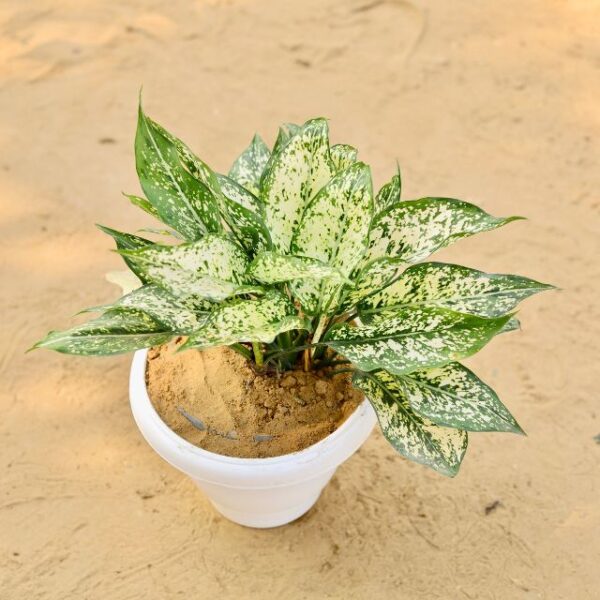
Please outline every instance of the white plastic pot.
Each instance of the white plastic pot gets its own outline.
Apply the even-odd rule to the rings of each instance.
[[[160,418],[149,399],[145,382],[146,349],[135,352],[130,375],[130,403],[135,420],[145,439],[159,455],[173,466],[190,476],[206,494],[216,509],[227,518],[242,525],[259,528],[276,527],[293,521],[309,510],[315,503],[340,464],[346,460],[366,441],[376,421],[376,415],[366,399],[337,430],[321,441],[301,451],[272,458],[237,458],[212,453],[195,446],[172,431]]]

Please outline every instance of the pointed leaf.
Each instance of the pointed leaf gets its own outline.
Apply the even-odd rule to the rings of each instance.
[[[392,179],[381,188],[376,196],[375,205],[379,212],[389,206],[400,202],[401,194],[401,174],[399,165],[397,165],[397,174],[393,176]]]
[[[188,240],[196,240],[206,233],[221,231],[222,227],[218,215],[218,207],[216,199],[208,188],[190,173],[189,166],[182,163],[182,156],[187,149],[184,144],[168,133],[144,114],[140,105],[135,145],[136,165],[141,185],[149,202],[154,208],[162,221],[177,230]]]
[[[469,440],[465,431],[443,427],[418,414],[412,409],[395,377],[383,370],[372,374],[356,373],[353,377],[353,385],[363,391],[375,409],[384,436],[402,456],[431,468],[447,476],[453,477],[457,474]]]
[[[212,312],[206,325],[191,335],[183,347],[207,348],[213,346],[228,345],[239,342],[250,342],[255,341],[270,343],[280,333],[294,329],[306,329],[306,324],[304,320],[297,316],[294,306],[287,297],[272,289],[263,297],[258,300],[234,300],[219,306]]]
[[[253,255],[261,249],[270,247],[271,243],[269,232],[264,222],[262,205],[257,198],[234,181],[223,175],[219,175],[218,180],[222,191],[221,202],[221,213],[238,240],[248,254]]]
[[[301,221],[292,239],[291,250],[294,254],[314,258],[339,270],[344,277],[348,278],[364,255],[373,208],[372,186],[370,168],[360,161],[334,177],[315,197],[306,208]],[[306,311],[311,315],[320,310],[333,311],[337,305],[337,297],[341,289],[339,282],[328,282],[302,281],[292,286],[293,292],[301,301]]]
[[[172,337],[172,333],[165,329],[164,325],[158,322],[142,311],[117,309],[108,311],[96,319],[62,332],[52,331],[42,340],[36,344],[33,348],[48,348],[63,353],[81,355],[110,355],[124,353],[165,343]]]
[[[157,321],[163,324],[168,331],[185,335],[197,330],[208,320],[209,312],[200,310],[194,302],[178,299],[157,285],[151,284],[135,290],[119,299],[111,306],[105,308],[127,308],[142,311]]]
[[[160,216],[158,212],[154,206],[145,198],[136,195],[128,194],[122,194],[131,201],[133,205],[138,207],[155,218],[160,220]]]
[[[97,227],[103,232],[110,236],[114,239],[118,250],[135,250],[156,245],[151,241],[137,235],[121,232],[105,226],[97,224]],[[144,283],[146,283],[144,275],[131,260],[124,256],[123,259],[132,272]]]
[[[492,317],[505,314],[513,310],[520,301],[536,293],[554,287],[520,276],[514,275],[490,274],[458,265],[441,263],[422,263],[408,268],[393,284],[379,292],[363,300],[359,306],[361,317],[377,312],[393,312],[397,307],[408,306],[437,306],[446,307],[456,311]]]
[[[156,284],[179,297],[187,297],[204,298],[212,300],[221,300],[237,293],[246,293],[247,289],[242,287],[248,263],[246,255],[240,247],[223,235],[211,234],[195,242],[172,246],[155,246],[133,251],[122,251],[144,275],[148,281]]]
[[[521,217],[498,218],[494,217],[472,204],[457,200],[445,198],[425,198],[418,200],[399,202],[388,207],[375,216],[373,220],[368,253],[365,262],[385,256],[401,259],[408,263],[413,263],[421,260],[437,250],[448,245],[455,240],[500,227]]]
[[[347,281],[339,270],[319,260],[303,256],[283,255],[273,252],[260,252],[251,264],[248,270],[248,276],[261,282],[269,284],[278,283],[307,278],[319,279],[327,277],[340,281]]]
[[[385,369],[395,374],[404,374],[420,368],[439,366],[470,356],[479,350],[499,332],[510,318],[511,315],[488,319],[456,312],[447,309],[423,307],[399,309],[395,316],[367,325],[351,326],[347,324],[332,328],[324,339],[328,345],[348,359],[362,370],[367,371],[378,369]]]
[[[356,148],[345,144],[337,144],[332,146],[331,147],[330,152],[332,161],[336,172],[344,171],[357,161],[357,156],[358,152]]]
[[[305,124],[274,157],[263,179],[262,198],[265,204],[265,221],[270,232],[275,250],[282,253],[288,253],[293,233],[298,225],[306,205],[331,177],[333,173],[333,166],[330,159],[327,122],[323,119],[314,119]]]
[[[293,123],[285,123],[279,128],[278,133],[273,149],[270,159],[271,161],[275,154],[279,152],[290,140],[294,135],[300,131],[301,126]]]
[[[515,419],[501,402],[494,390],[481,381],[474,373],[459,363],[454,362],[438,368],[416,371],[400,376],[391,376],[410,404],[414,411],[440,425],[470,431],[491,431],[523,433]]]
[[[229,171],[229,177],[256,196],[260,194],[260,185],[262,174],[265,168],[271,153],[269,149],[260,136],[255,135],[251,143],[236,160]]]

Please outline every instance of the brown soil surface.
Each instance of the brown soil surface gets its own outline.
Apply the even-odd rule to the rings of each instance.
[[[257,373],[242,356],[227,348],[218,348],[202,351],[192,350],[175,354],[176,343],[149,350],[147,370],[148,392],[155,408],[165,423],[179,435],[203,449],[223,455],[251,458],[276,456],[301,450],[319,441],[338,428],[363,399],[361,393],[351,387],[348,376],[342,374],[329,378],[312,372],[292,371],[279,375]],[[196,420],[195,426],[186,416]]]
[[[4,600],[108,600],[202,598],[225,600],[426,600],[593,600],[600,589],[600,472],[598,358],[600,353],[599,172],[600,138],[600,5],[594,0],[301,0],[37,0],[0,1],[0,427],[0,597]],[[529,435],[473,434],[461,472],[452,481],[398,457],[376,430],[361,450],[340,468],[312,511],[292,525],[264,532],[239,527],[220,517],[192,481],[165,463],[144,441],[131,416],[127,398],[130,357],[87,359],[25,350],[51,328],[66,327],[80,308],[110,302],[117,294],[101,275],[122,266],[110,240],[91,225],[98,222],[131,232],[154,223],[119,194],[139,191],[133,154],[137,93],[143,83],[147,113],[182,137],[216,169],[225,171],[256,130],[272,143],[277,123],[329,116],[333,142],[352,142],[372,167],[376,187],[393,175],[396,157],[402,166],[405,199],[435,194],[473,200],[495,215],[523,214],[530,219],[458,242],[434,257],[493,272],[517,272],[563,288],[528,299],[519,314],[524,330],[500,336],[468,363],[506,402]]]

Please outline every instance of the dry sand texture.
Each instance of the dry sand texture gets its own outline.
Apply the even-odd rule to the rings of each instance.
[[[269,599],[355,598],[414,599],[581,599],[598,597],[600,544],[598,372],[599,212],[598,140],[600,80],[599,5],[595,0],[411,1],[358,0],[102,1],[4,0],[0,5],[0,165],[2,313],[0,455],[0,596],[3,600],[173,598]],[[406,198],[436,193],[475,201],[496,215],[525,214],[531,219],[457,244],[439,256],[491,271],[515,271],[560,285],[564,291],[533,298],[522,309],[523,332],[502,336],[469,363],[496,388],[530,436],[474,435],[459,478],[450,480],[397,457],[378,433],[340,470],[314,509],[293,525],[272,531],[245,530],[217,516],[193,484],[160,460],[143,441],[130,416],[127,397],[129,358],[79,359],[45,352],[23,355],[24,350],[51,327],[67,326],[70,313],[112,299],[114,290],[100,275],[120,265],[109,240],[91,226],[96,221],[132,231],[148,222],[120,196],[120,190],[137,191],[132,150],[138,87],[143,83],[148,112],[185,139],[217,169],[225,169],[256,129],[272,140],[276,123],[319,115],[330,116],[333,140],[356,143],[379,183],[392,174],[397,156],[404,169]]]

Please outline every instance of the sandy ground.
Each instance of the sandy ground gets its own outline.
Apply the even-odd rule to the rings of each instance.
[[[309,0],[290,2],[272,0],[73,2],[4,0],[0,5],[0,159],[1,245],[0,594],[1,599],[274,598],[581,599],[598,597],[600,545],[598,376],[599,178],[597,169],[600,89],[599,4],[593,0],[459,1]],[[514,271],[562,286],[563,291],[534,298],[522,309],[523,332],[503,336],[470,362],[499,392],[530,436],[474,435],[460,477],[451,481],[396,456],[378,433],[339,471],[315,508],[300,521],[281,529],[260,532],[235,526],[217,515],[194,485],[159,459],[143,441],[131,418],[127,396],[129,358],[81,359],[41,352],[24,356],[24,350],[51,327],[66,326],[76,310],[112,299],[113,291],[101,274],[120,265],[108,239],[92,227],[96,221],[131,231],[149,223],[119,195],[137,190],[132,152],[137,94],[143,82],[147,112],[185,139],[217,169],[225,169],[256,129],[272,140],[276,123],[319,115],[330,116],[333,140],[355,143],[380,184],[393,172],[396,157],[404,167],[406,198],[434,193],[475,201],[496,215],[525,214],[531,219],[460,243],[440,256],[491,271]]]

